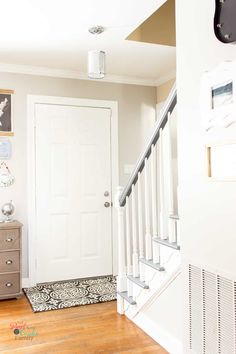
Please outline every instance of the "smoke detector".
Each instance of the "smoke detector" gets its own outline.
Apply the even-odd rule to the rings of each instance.
[[[90,28],[89,29],[88,31],[92,34],[96,34],[97,35],[103,33],[105,29],[103,26],[94,26]]]

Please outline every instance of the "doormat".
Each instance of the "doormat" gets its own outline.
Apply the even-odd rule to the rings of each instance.
[[[46,283],[35,286],[36,287],[24,288],[23,290],[27,298],[31,305],[33,312],[40,312],[67,308],[98,303],[116,300],[116,278],[112,276],[106,276],[102,277],[72,280],[60,282]]]

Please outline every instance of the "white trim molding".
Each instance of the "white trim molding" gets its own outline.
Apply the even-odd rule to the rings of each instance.
[[[156,86],[159,86],[173,79],[176,79],[176,72],[175,70],[170,72],[169,73],[169,74],[161,76],[157,81],[156,79]]]
[[[182,342],[178,339],[174,337],[169,333],[143,313],[140,313],[138,316],[133,319],[133,322],[138,326],[146,333],[171,354],[183,354],[183,346]]]
[[[111,153],[112,163],[111,172],[112,194],[112,200],[114,201],[117,186],[119,185],[119,166],[118,143],[118,103],[114,101],[97,100],[50,96],[28,95],[27,130],[27,158],[28,196],[28,238],[29,260],[29,271],[28,286],[32,286],[36,285],[36,203],[35,184],[36,180],[35,171],[35,104],[49,104],[73,106],[78,106],[98,108],[106,108],[111,110]],[[112,208],[112,232],[113,254],[113,274],[117,275],[117,228],[118,230],[117,221],[117,217],[115,208]]]
[[[30,283],[29,278],[22,278],[22,288],[26,288],[30,287]]]
[[[124,84],[129,84],[143,86],[148,86],[155,87],[160,85],[170,80],[171,79],[175,78],[175,72],[172,72],[167,75],[162,76],[158,79],[147,79],[138,77],[128,76],[111,75],[107,74],[104,79],[88,79],[87,73],[81,72],[75,71],[77,70],[59,69],[46,67],[34,66],[18,64],[14,64],[4,63],[0,62],[0,72],[22,74],[40,76],[52,77],[63,78],[84,80],[93,81],[106,82]]]

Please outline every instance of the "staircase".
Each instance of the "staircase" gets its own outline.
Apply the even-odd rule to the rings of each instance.
[[[173,149],[173,126],[172,121],[175,116],[174,111],[177,101],[177,94],[175,84],[167,99],[156,124],[152,135],[133,172],[125,188],[118,187],[116,202],[118,214],[118,266],[117,289],[117,312],[127,316],[161,344],[171,353],[180,353],[179,344],[174,339],[172,344],[152,333],[151,326],[145,324],[146,312],[154,306],[158,306],[158,301],[162,302],[168,291],[168,298],[175,298],[174,285],[180,279],[180,252],[179,223],[177,195],[177,180],[176,161],[173,157],[176,145]]]

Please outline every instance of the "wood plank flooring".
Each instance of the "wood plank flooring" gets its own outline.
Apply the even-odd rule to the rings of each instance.
[[[50,311],[41,313],[33,313],[29,304],[25,297],[18,300],[10,300],[0,301],[0,353],[11,354],[30,354],[39,353],[46,354],[51,353],[94,354],[169,354],[167,352],[124,316],[118,315],[116,311],[116,303],[115,301],[54,311]],[[32,340],[17,340],[18,336],[14,334],[10,326],[14,322],[24,321],[29,328],[26,333],[32,332],[33,327],[36,334]]]

